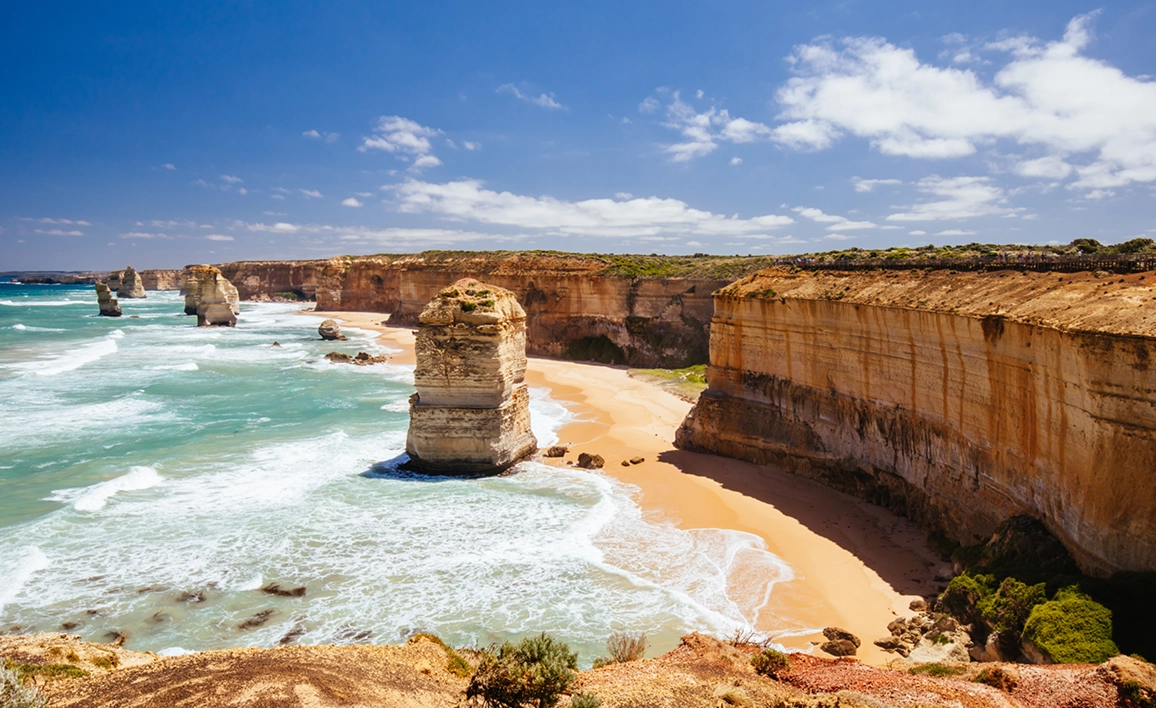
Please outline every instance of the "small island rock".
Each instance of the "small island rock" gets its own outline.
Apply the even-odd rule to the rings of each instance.
[[[346,341],[348,338],[342,335],[337,322],[332,319],[325,319],[318,327],[318,333],[322,340],[329,341]]]
[[[118,317],[122,316],[122,312],[117,299],[113,298],[109,286],[102,283],[96,283],[95,288],[97,295],[99,311],[99,316]]]

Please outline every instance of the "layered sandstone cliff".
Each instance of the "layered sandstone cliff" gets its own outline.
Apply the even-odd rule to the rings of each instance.
[[[471,279],[462,279],[443,289],[421,313],[415,344],[417,362],[414,376],[416,392],[410,399],[411,422],[406,442],[411,468],[439,473],[493,474],[501,472],[534,452],[537,444],[530,426],[528,390],[524,381],[526,366],[525,314],[511,292]]]
[[[183,271],[170,269],[166,270],[150,269],[140,271],[139,275],[145,290],[161,291],[170,290],[178,290],[182,288],[183,275]]]
[[[680,366],[706,362],[712,306],[711,293],[742,275],[755,271],[763,261],[752,258],[683,259],[685,267],[663,276],[662,257],[639,257],[646,269],[625,270],[603,257],[547,253],[436,253],[345,257],[314,261],[256,261],[221,264],[222,273],[237,285],[241,299],[252,300],[295,294],[301,299],[316,299],[318,311],[365,311],[389,314],[391,325],[414,326],[426,304],[448,283],[464,277],[474,277],[514,292],[527,315],[528,352],[533,355],[593,360],[642,366]]]
[[[237,316],[240,312],[238,290],[226,279],[216,267],[208,265],[192,265],[185,269],[182,291],[185,295],[185,314],[198,316],[197,326],[235,326]]]
[[[893,508],[966,544],[987,537],[1001,520],[1020,513],[1039,518],[1066,545],[1087,573],[1156,569],[1156,274],[949,273],[798,272],[770,269],[716,293],[707,389],[679,432],[678,446],[780,466]]]

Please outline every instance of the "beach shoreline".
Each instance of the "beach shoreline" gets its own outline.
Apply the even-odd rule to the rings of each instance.
[[[868,664],[884,665],[896,659],[871,643],[887,633],[886,625],[898,616],[910,617],[909,602],[935,593],[939,585],[932,578],[945,566],[930,549],[925,533],[911,522],[891,512],[809,480],[759,464],[679,450],[673,446],[674,433],[692,404],[648,381],[632,378],[625,368],[530,357],[526,379],[530,386],[549,389],[551,397],[564,403],[575,417],[558,431],[559,442],[571,450],[566,459],[538,457],[538,462],[563,467],[583,451],[605,458],[604,473],[637,489],[636,501],[648,518],[686,529],[729,529],[761,537],[766,549],[791,567],[794,578],[776,583],[760,613],[756,629],[776,637],[777,642],[794,651],[817,651],[823,627],[840,626],[863,640],[856,658]],[[390,364],[413,364],[414,330],[387,326],[387,315],[376,313],[303,311],[307,316],[337,319],[343,326],[377,332],[380,344],[392,349]],[[622,462],[638,457],[645,461],[624,466]],[[782,635],[783,626],[795,629]]]

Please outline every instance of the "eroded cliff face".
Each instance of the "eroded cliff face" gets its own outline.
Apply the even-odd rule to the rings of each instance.
[[[145,290],[161,291],[166,290],[178,290],[182,288],[183,271],[179,270],[165,270],[150,269],[140,271],[139,275]]]
[[[1156,273],[1097,277],[1091,274],[951,273],[792,273],[773,269],[725,288],[716,295],[707,390],[678,433],[678,446],[780,466],[906,513],[926,526],[967,544],[988,536],[999,522],[1018,513],[1039,518],[1072,552],[1086,573],[1156,569],[1156,287]]]
[[[363,311],[387,313],[391,324],[414,327],[423,308],[444,286],[464,277],[478,278],[514,293],[527,315],[527,344],[530,355],[581,359],[598,358],[609,363],[627,363],[637,366],[680,366],[707,361],[712,291],[729,283],[730,279],[702,278],[631,278],[599,274],[610,264],[596,259],[550,254],[470,254],[435,256],[420,255],[346,257],[304,262],[253,261],[220,265],[221,272],[237,286],[242,299],[263,299],[291,291],[316,300],[318,311]]]

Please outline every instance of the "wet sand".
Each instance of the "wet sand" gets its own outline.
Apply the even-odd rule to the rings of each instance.
[[[758,629],[780,636],[778,641],[793,650],[807,650],[823,640],[819,630],[832,625],[847,629],[863,640],[857,659],[881,666],[897,657],[872,646],[872,640],[887,635],[886,625],[897,616],[911,616],[909,601],[935,592],[938,586],[931,578],[944,567],[927,545],[926,536],[916,525],[887,511],[817,483],[762,465],[678,450],[672,445],[676,429],[692,405],[651,383],[630,377],[627,368],[530,358],[526,380],[531,386],[548,388],[553,398],[565,402],[576,418],[559,431],[560,443],[571,448],[565,460],[541,458],[547,464],[563,465],[581,452],[597,453],[605,459],[605,473],[638,488],[637,502],[652,521],[666,521],[685,529],[718,528],[747,532],[764,539],[767,549],[792,567],[794,579],[776,584],[767,604],[759,613]],[[382,345],[401,351],[391,356],[391,363],[413,363],[414,331],[383,326],[386,316],[379,313],[308,313],[336,319],[344,326],[379,331]],[[622,466],[622,460],[645,457],[641,464]]]

